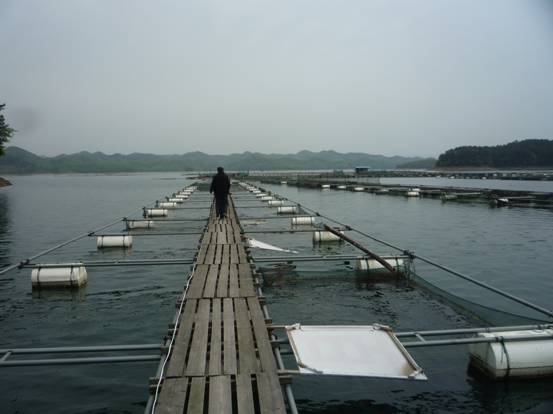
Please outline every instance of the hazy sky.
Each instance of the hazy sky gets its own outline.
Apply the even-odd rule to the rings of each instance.
[[[280,153],[324,149],[405,155],[435,156],[449,147],[472,144],[491,145],[526,138],[553,138],[553,0],[349,0],[151,1],[124,0],[65,1],[0,0],[0,102],[7,102],[6,118],[19,131],[11,143],[45,156],[80,151],[178,153],[198,150],[210,153],[253,151]]]

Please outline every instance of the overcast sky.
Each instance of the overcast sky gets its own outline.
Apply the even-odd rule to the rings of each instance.
[[[493,145],[526,138],[553,138],[553,1],[549,0],[404,0],[301,0],[145,1],[139,0],[50,1],[0,0],[0,102],[7,103],[6,118],[19,131],[11,143],[45,156],[78,151],[180,153],[197,150],[212,153],[252,151],[280,153],[328,149],[399,155],[435,156],[451,147],[462,145]]]

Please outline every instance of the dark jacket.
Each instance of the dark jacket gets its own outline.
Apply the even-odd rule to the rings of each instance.
[[[215,193],[215,196],[224,196],[229,194],[230,190],[230,180],[228,176],[224,173],[217,173],[213,178],[210,189],[210,193]]]

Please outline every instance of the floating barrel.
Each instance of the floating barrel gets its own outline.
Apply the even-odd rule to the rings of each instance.
[[[330,184],[321,184],[321,189],[330,189]]]
[[[283,206],[284,202],[283,200],[275,200],[273,199],[268,201],[268,206],[271,207],[278,207]]]
[[[293,217],[292,220],[292,224],[293,226],[300,225],[313,225],[315,222],[315,217],[311,216],[304,216],[300,217]]]
[[[154,208],[150,209],[146,209],[145,212],[147,217],[161,217],[166,216],[168,215],[168,211],[167,209],[157,208]]]
[[[159,202],[158,205],[159,208],[166,208],[170,209],[178,207],[176,202]]]
[[[132,246],[132,236],[128,235],[106,235],[102,236],[97,236],[97,248],[118,247],[127,248]]]
[[[262,192],[258,189],[255,189],[251,191],[255,194],[259,194]]]
[[[281,206],[277,207],[277,214],[296,214],[298,210],[296,206]]]
[[[126,224],[127,229],[140,229],[153,228],[154,226],[154,221],[150,220],[128,220],[127,219]]]
[[[189,198],[189,196],[187,195],[182,194],[178,194],[174,197],[177,198],[181,200],[185,200]]]
[[[317,243],[330,242],[342,242],[343,240],[338,236],[329,231],[316,231],[314,232],[313,233],[313,242]]]
[[[282,185],[286,185],[287,183],[287,181],[281,181],[280,184]]]
[[[406,196],[409,197],[419,197],[420,195],[421,194],[417,191],[410,190],[406,192]]]
[[[264,196],[259,199],[262,201],[269,201],[274,199],[274,197],[270,196]]]
[[[340,185],[336,187],[338,188],[336,189],[344,190],[348,187],[344,185]]]
[[[34,288],[59,287],[75,287],[83,285],[87,283],[87,273],[86,269],[82,263],[69,263],[65,264],[60,264],[53,266],[42,266],[40,265],[32,270],[31,277],[32,285]]]
[[[261,198],[269,195],[265,193],[257,193],[256,196],[257,198]]]
[[[176,203],[178,204],[183,203],[183,199],[178,197],[171,197],[170,199],[169,197],[167,201],[170,202]]]
[[[543,330],[529,330],[483,333],[479,333],[477,337],[488,338],[496,338],[499,342],[480,343],[470,344],[469,349],[471,360],[471,364],[492,378],[505,378],[509,377],[526,378],[553,376],[553,338],[538,340],[532,338],[553,336],[553,328]],[[502,337],[506,339],[512,341],[501,341]]]
[[[388,272],[389,270],[385,268],[382,264],[377,261],[373,259],[358,259],[356,262],[356,270],[366,272]],[[395,269],[403,267],[404,263],[403,259],[397,258],[399,259],[385,259],[385,261]]]
[[[363,187],[355,187],[354,186],[353,191],[357,192],[361,192],[365,190],[365,188]]]

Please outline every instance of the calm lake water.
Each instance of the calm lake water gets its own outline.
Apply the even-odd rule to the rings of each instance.
[[[431,199],[414,199],[358,193],[302,189],[284,186],[265,186],[270,189],[360,229],[428,257],[548,308],[553,290],[553,211],[511,208],[492,209],[480,204],[439,202]],[[31,292],[29,268],[7,274],[0,281],[0,348],[152,343],[160,342],[174,313],[174,305],[183,288],[189,266],[90,268],[88,286],[77,292]],[[553,380],[493,383],[468,369],[468,353],[465,345],[412,351],[416,361],[425,368],[429,381],[423,383],[353,378],[302,377],[294,380],[294,392],[301,412],[316,413],[506,412],[553,413]],[[43,249],[132,212],[162,196],[167,195],[189,183],[180,173],[165,174],[29,176],[7,177],[15,186],[0,190],[0,266],[17,261]],[[342,264],[315,263],[299,265],[293,273],[267,277],[263,288],[274,323],[333,324],[388,324],[397,331],[464,327],[488,324],[498,315],[475,315],[460,311],[449,302],[403,279],[377,279],[359,275]],[[158,363],[133,364],[12,368],[1,369],[0,413],[142,413],[146,402],[148,378],[154,375]],[[97,251],[94,238],[85,238],[37,261],[44,262],[193,257],[198,239],[197,235],[164,237],[136,237],[132,251]],[[504,321],[509,323],[509,313],[540,317],[520,306],[432,268],[416,263],[417,274],[436,285],[469,301],[503,311]],[[351,246],[313,247],[310,233],[274,235],[255,233],[257,239],[304,253],[353,253]],[[244,198],[236,192],[236,204],[242,217],[274,216],[274,210],[249,207],[262,204]],[[289,228],[289,221],[285,219],[244,226],[246,230]],[[170,231],[199,229],[203,223],[162,223],[159,228]],[[183,210],[172,213],[171,218],[205,218],[206,210]],[[351,234],[381,254],[394,253],[391,249]],[[267,256],[275,253],[254,251],[254,256]],[[109,231],[121,231],[119,223]]]

